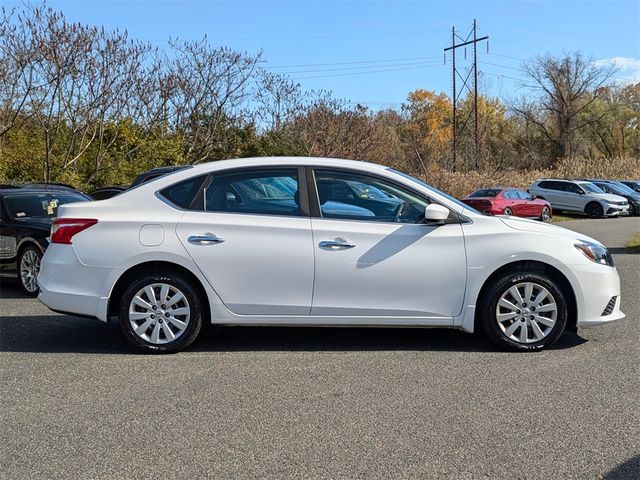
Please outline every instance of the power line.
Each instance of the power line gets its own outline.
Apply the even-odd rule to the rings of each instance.
[[[414,57],[402,58],[388,59],[372,60],[354,61],[344,62],[322,63],[306,64],[288,65],[270,66],[266,68],[272,69],[287,68],[296,68],[309,67],[324,66],[347,65],[351,65],[373,63],[399,62],[402,61],[425,60],[430,59],[440,59],[440,56],[426,56],[422,57]]]
[[[411,67],[399,68],[384,69],[376,70],[361,72],[356,72],[336,74],[322,75],[313,76],[297,77],[294,79],[299,80],[321,78],[336,77],[368,74],[385,72],[398,71],[416,70],[420,69],[438,67],[443,66],[439,64],[437,65],[428,65]]]
[[[417,62],[409,62],[392,64],[382,65],[373,65],[361,66],[343,67],[323,69],[287,71],[279,72],[277,73],[290,74],[296,74],[300,73],[304,74],[309,73],[317,73],[337,71],[354,70],[360,70],[375,69],[391,67],[411,66],[415,65],[436,66],[440,66],[440,63],[434,63],[431,61],[421,61]]]
[[[488,65],[512,70],[521,72],[522,70],[519,68],[508,66],[503,65],[494,63],[488,62],[482,60],[481,63]]]

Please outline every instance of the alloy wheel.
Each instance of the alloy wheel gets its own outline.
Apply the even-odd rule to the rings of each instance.
[[[504,215],[508,215],[511,216],[513,212],[512,211],[510,208],[506,208],[504,211]]]
[[[558,308],[555,298],[544,286],[531,282],[524,282],[512,286],[501,295],[496,307],[496,320],[501,331],[510,340],[523,344],[538,342],[549,335],[556,323],[558,312]]]
[[[191,310],[186,296],[177,287],[164,283],[154,283],[144,287],[138,291],[130,302],[128,316],[132,330],[137,336],[149,343],[160,345],[175,341],[184,333],[188,326],[191,315]]]
[[[37,278],[40,267],[40,257],[36,251],[28,248],[22,256],[20,263],[20,279],[25,289],[30,293],[35,293],[38,289]]]
[[[543,222],[548,222],[550,219],[551,218],[549,209],[546,207],[544,207],[542,211],[541,217]]]

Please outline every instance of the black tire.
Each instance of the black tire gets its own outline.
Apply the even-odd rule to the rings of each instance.
[[[540,219],[540,221],[545,222],[549,222],[551,219],[551,212],[549,208],[550,207],[544,206],[541,212]]]
[[[568,316],[568,306],[564,295],[561,289],[555,281],[543,272],[523,271],[512,271],[506,273],[491,285],[479,302],[479,320],[481,329],[492,342],[501,349],[515,351],[536,351],[552,345],[564,332]],[[554,327],[545,327],[545,336],[541,340],[528,343],[523,343],[515,341],[508,337],[498,324],[497,315],[497,307],[501,297],[513,287],[526,282],[533,283],[547,290],[555,302],[557,310]],[[528,332],[533,332],[532,322],[526,322]],[[516,332],[520,332],[522,327],[517,327]],[[513,324],[518,323],[515,318]]]
[[[509,216],[513,215],[512,209],[508,207],[504,209],[504,215],[508,215]]]
[[[148,353],[174,353],[186,348],[196,339],[202,327],[203,315],[202,308],[203,304],[198,291],[186,277],[178,273],[166,272],[147,273],[132,283],[124,292],[120,300],[119,317],[121,329],[128,341],[141,350]],[[186,305],[190,311],[189,318],[186,328],[177,336],[175,340],[160,344],[154,343],[141,337],[135,333],[133,325],[129,318],[129,308],[134,297],[139,291],[153,284],[165,284],[178,290],[184,298],[180,305]],[[158,314],[158,323],[163,324],[162,315]],[[169,320],[165,320],[166,326],[170,326]],[[153,330],[155,323],[147,328]],[[165,341],[168,337],[162,332]],[[158,292],[158,286],[154,290]]]
[[[601,218],[604,216],[604,212],[603,208],[601,204],[597,202],[589,202],[585,207],[585,213],[591,218]]]
[[[28,260],[30,264],[35,257],[37,262],[36,277],[39,270],[40,263],[43,255],[41,250],[36,245],[29,245],[20,252],[17,261],[17,280],[23,292],[29,296],[36,297],[40,291],[34,278],[35,285],[35,289],[33,289],[33,283],[29,280],[32,275],[28,275],[28,279],[23,278],[23,260]]]

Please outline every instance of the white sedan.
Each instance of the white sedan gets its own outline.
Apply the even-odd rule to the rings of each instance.
[[[471,333],[480,328],[500,347],[515,350],[539,350],[554,343],[566,329],[603,324],[621,318],[619,278],[607,248],[591,238],[553,225],[509,217],[488,217],[422,182],[385,166],[337,159],[281,157],[220,161],[188,168],[141,185],[109,200],[62,205],[52,228],[51,243],[43,259],[39,275],[40,301],[55,311],[97,318],[103,321],[118,317],[126,339],[147,352],[174,352],[191,345],[205,322],[230,325],[316,325],[452,327]]]

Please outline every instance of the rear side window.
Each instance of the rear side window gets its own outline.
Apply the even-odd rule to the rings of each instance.
[[[204,210],[212,212],[220,212],[254,214],[300,216],[298,185],[298,174],[296,168],[276,169],[246,170],[239,172],[235,172],[214,174],[212,180],[203,190]]]
[[[177,207],[184,209],[189,209],[193,202],[207,176],[208,175],[201,175],[172,185],[160,191],[160,195]]]
[[[576,193],[574,194],[584,193],[582,189],[577,185],[573,183],[568,182],[564,182],[564,190],[570,193]]]

